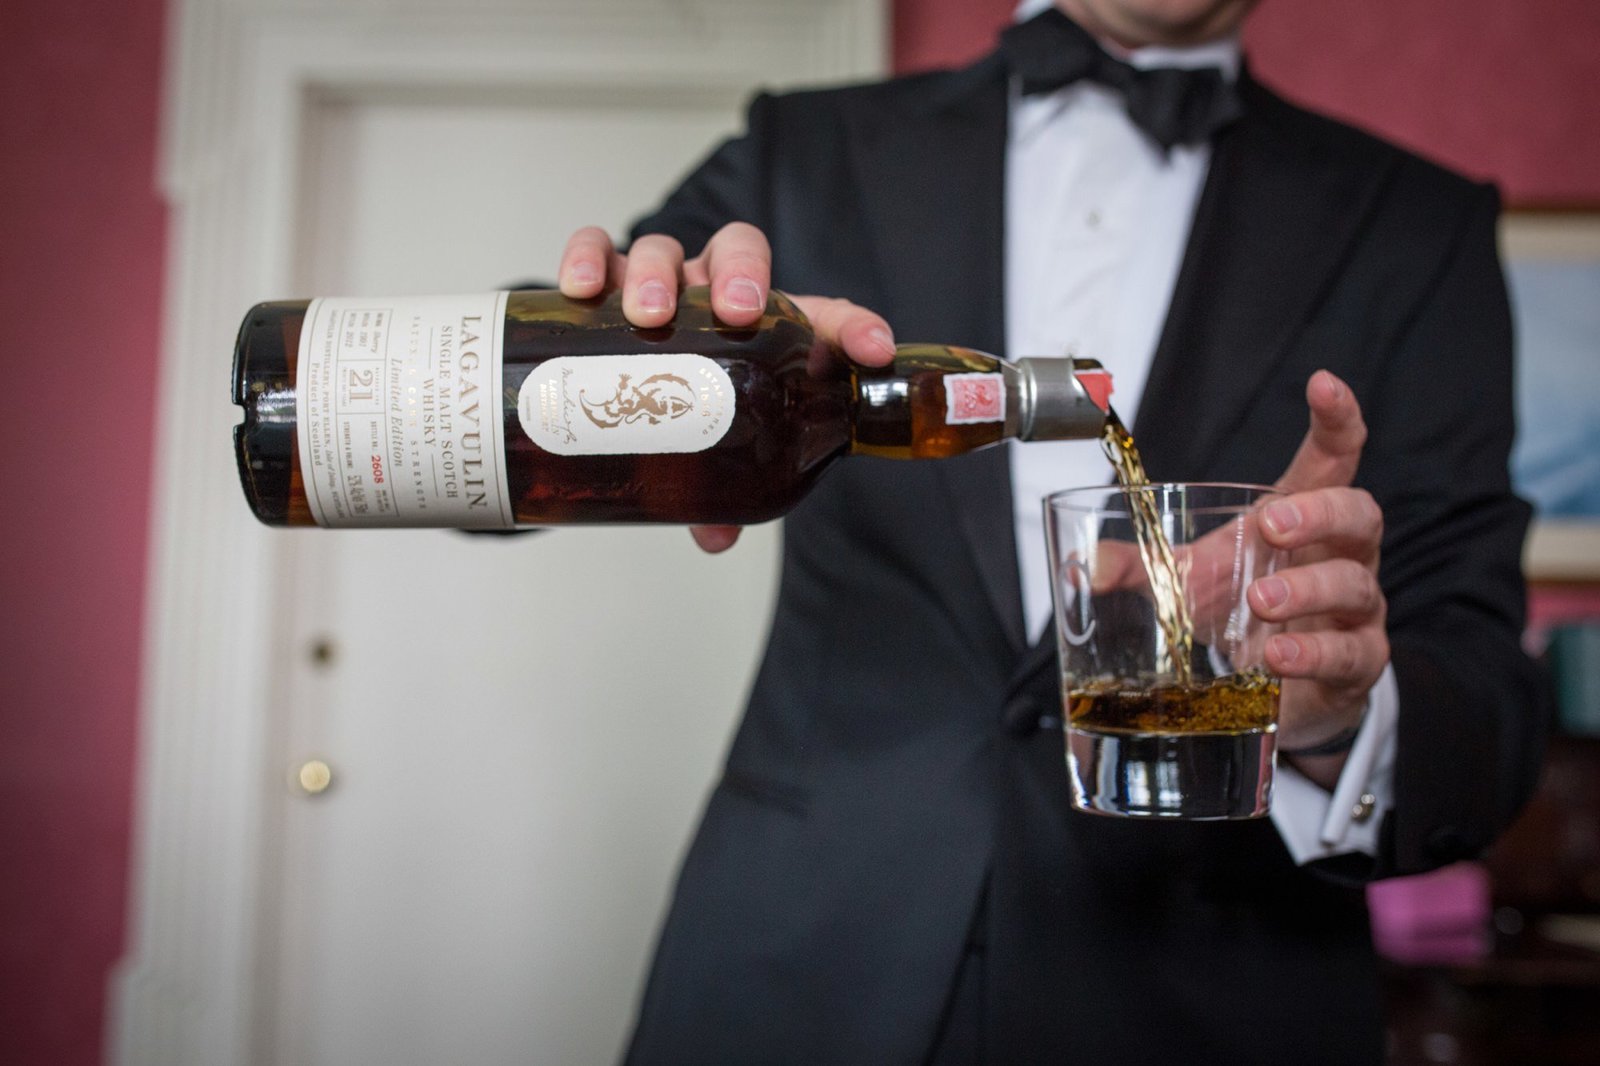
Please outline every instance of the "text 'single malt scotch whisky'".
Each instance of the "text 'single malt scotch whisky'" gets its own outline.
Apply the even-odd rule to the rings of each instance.
[[[904,345],[884,369],[856,366],[816,336],[805,316],[783,294],[774,292],[759,323],[735,329],[714,319],[705,287],[684,291],[675,320],[658,329],[638,329],[624,319],[619,294],[578,302],[553,291],[502,292],[462,297],[328,299],[257,304],[243,320],[235,352],[232,399],[245,410],[234,440],[245,493],[257,517],[272,525],[502,528],[573,523],[751,524],[777,518],[795,505],[830,464],[844,455],[940,459],[1012,439],[1099,438],[1105,424],[1110,377],[1093,361],[1052,358],[1006,361],[958,346]]]

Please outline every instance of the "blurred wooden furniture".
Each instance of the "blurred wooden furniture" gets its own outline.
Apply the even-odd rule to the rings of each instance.
[[[1600,737],[1553,736],[1542,779],[1526,811],[1485,859],[1490,874],[1494,904],[1492,948],[1482,960],[1464,964],[1421,966],[1384,964],[1391,1066],[1432,1066],[1443,1063],[1465,1066],[1597,1066],[1600,1062]]]

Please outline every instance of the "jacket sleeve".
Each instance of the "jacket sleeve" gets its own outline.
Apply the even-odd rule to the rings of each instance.
[[[746,133],[723,142],[691,172],[655,211],[636,222],[630,231],[629,242],[647,234],[665,234],[680,240],[689,256],[696,255],[715,232],[729,222],[744,221],[766,230],[766,130],[773,97],[760,93],[748,108]]]
[[[1507,460],[1514,434],[1511,322],[1506,291],[1494,240],[1499,197],[1488,187],[1479,189],[1449,254],[1401,339],[1399,349],[1372,401],[1367,467],[1359,477],[1384,504],[1386,528],[1380,577],[1389,602],[1389,632],[1400,697],[1395,808],[1384,825],[1378,876],[1414,872],[1476,855],[1509,823],[1533,789],[1541,760],[1548,705],[1543,675],[1520,647],[1526,605],[1520,553],[1531,509],[1510,488]]]

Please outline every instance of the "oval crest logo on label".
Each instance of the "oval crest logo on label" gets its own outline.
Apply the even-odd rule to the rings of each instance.
[[[519,387],[518,418],[527,436],[541,448],[559,455],[694,453],[714,446],[727,432],[734,410],[734,390],[727,372],[712,359],[692,353],[648,353],[633,355],[606,355],[553,358],[535,368]]]

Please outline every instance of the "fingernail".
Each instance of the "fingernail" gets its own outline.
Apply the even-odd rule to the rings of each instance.
[[[737,277],[727,283],[724,292],[724,300],[731,309],[742,311],[754,311],[763,309],[764,303],[760,288],[751,278]]]
[[[641,285],[637,293],[637,297],[640,308],[647,312],[658,312],[670,310],[672,306],[672,295],[664,284],[658,281],[648,281]]]
[[[1343,387],[1337,378],[1332,374],[1325,371],[1324,376],[1325,387],[1329,397],[1336,400],[1342,397],[1343,393]]]
[[[893,356],[895,349],[895,344],[891,333],[886,328],[873,328],[868,334],[868,340],[885,354]]]
[[[1276,608],[1286,601],[1290,592],[1285,581],[1277,577],[1268,577],[1260,580],[1256,583],[1257,597],[1269,608]]]
[[[1270,530],[1277,533],[1287,533],[1298,527],[1301,521],[1301,516],[1296,505],[1283,501],[1270,503],[1263,511],[1263,520]]]
[[[568,269],[568,280],[576,284],[583,285],[593,284],[601,280],[599,272],[595,264],[588,262],[578,262]]]
[[[1287,665],[1293,664],[1300,656],[1300,649],[1297,641],[1285,636],[1275,636],[1270,641],[1271,649],[1275,657]]]

